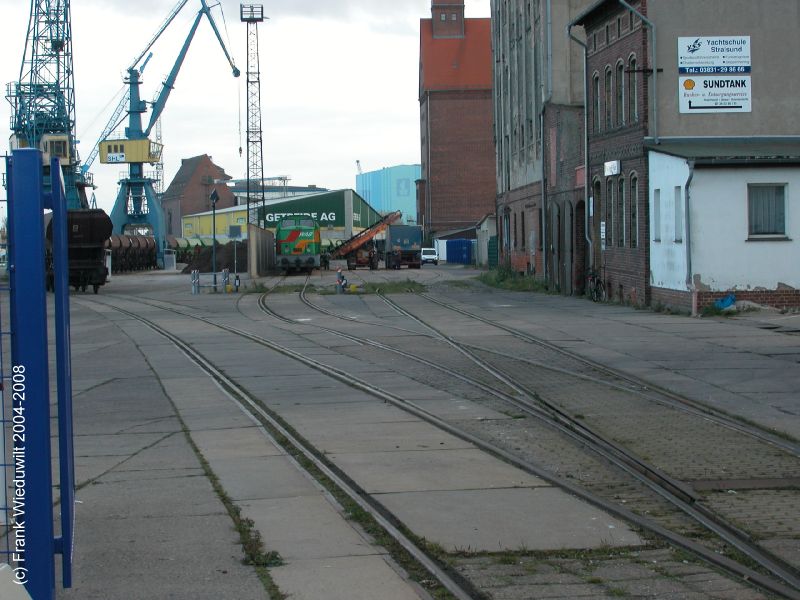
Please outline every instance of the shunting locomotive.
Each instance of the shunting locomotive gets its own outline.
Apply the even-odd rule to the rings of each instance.
[[[276,229],[276,262],[278,267],[287,272],[294,270],[311,272],[315,268],[319,268],[320,264],[321,240],[320,227],[318,221],[309,216],[298,215],[282,218]]]

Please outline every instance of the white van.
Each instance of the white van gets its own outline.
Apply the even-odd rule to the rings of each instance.
[[[434,248],[421,248],[421,261],[423,264],[428,263],[433,263],[438,266],[439,259],[437,250]]]

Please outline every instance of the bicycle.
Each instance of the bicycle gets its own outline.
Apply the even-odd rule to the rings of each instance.
[[[593,302],[605,302],[607,299],[607,294],[605,284],[603,280],[602,275],[593,270],[590,270],[587,276],[587,285],[586,292]]]

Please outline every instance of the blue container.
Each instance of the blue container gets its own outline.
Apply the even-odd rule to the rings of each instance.
[[[446,244],[447,258],[447,263],[463,264],[468,265],[473,263],[473,240],[463,239],[459,239],[455,240],[447,240]]]

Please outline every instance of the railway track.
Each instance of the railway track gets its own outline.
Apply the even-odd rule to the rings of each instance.
[[[701,498],[690,486],[666,474],[619,445],[603,437],[567,414],[559,407],[530,392],[509,379],[510,375],[501,371],[476,355],[474,347],[460,344],[437,329],[385,297],[383,300],[408,317],[428,328],[436,339],[443,340],[476,364],[516,391],[517,397],[506,396],[494,388],[488,388],[479,381],[470,379],[472,384],[506,401],[527,413],[540,419],[551,420],[566,434],[576,436],[608,460],[642,481],[676,507],[742,553],[746,557],[789,585],[791,589],[782,591],[791,595],[798,587],[797,569],[762,548],[748,535],[700,502]],[[525,341],[547,346],[549,350],[555,350],[625,384],[622,390],[638,393],[649,400],[661,403],[735,432],[775,446],[793,457],[797,457],[797,446],[791,442],[738,422],[709,410],[700,410],[694,404],[669,393],[666,398],[655,397],[645,384],[586,360],[576,355],[553,348],[539,340],[523,334]],[[411,360],[428,364],[416,354],[411,354],[370,341],[370,345],[383,350],[399,353]],[[594,378],[594,382],[620,388],[619,384]],[[300,293],[303,300],[310,308],[318,308]],[[490,324],[494,323],[463,311],[458,311]],[[464,379],[459,373],[449,374]],[[705,553],[706,560],[715,558]],[[447,304],[436,302],[447,308]],[[579,377],[587,378],[582,372]],[[541,413],[542,406],[547,412]]]
[[[458,379],[542,421],[549,421],[549,426],[558,428],[561,434],[570,436],[574,444],[592,446],[593,451],[660,495],[676,505],[683,503],[682,510],[737,548],[771,575],[767,575],[720,554],[689,537],[675,533],[652,519],[644,518],[620,504],[589,492],[581,486],[566,482],[538,464],[523,458],[501,445],[494,444],[483,437],[446,421],[414,404],[378,388],[373,383],[355,378],[350,374],[318,364],[289,349],[254,334],[216,323],[211,320],[165,306],[147,302],[154,306],[205,322],[273,349],[402,408],[510,462],[650,531],[732,573],[750,580],[767,590],[786,598],[800,598],[797,578],[792,569],[751,543],[747,538],[734,528],[728,528],[712,513],[697,509],[697,495],[679,480],[673,479],[598,434],[565,414],[555,406],[542,405],[541,399],[477,355],[478,350],[465,344],[460,344],[416,317],[396,303],[392,303],[394,309],[430,329],[429,339],[436,344],[448,344],[465,359],[492,375],[502,386],[488,385],[480,379],[467,376],[453,368],[437,367],[439,372]],[[316,327],[379,351],[392,353],[419,364],[421,360],[418,353],[407,352],[389,345],[328,328]],[[296,325],[298,321],[283,317],[267,306],[265,293],[258,301],[261,308],[284,323]],[[224,385],[236,392],[237,397],[244,398],[248,395],[229,380]],[[138,319],[154,329],[159,326],[128,311],[129,316]],[[165,331],[158,331],[178,345],[181,341]],[[207,372],[213,373],[213,366],[198,355],[197,360],[206,363]],[[406,330],[406,332],[419,336],[419,331]],[[306,304],[311,308],[317,309],[311,302]],[[181,348],[188,352],[192,348]]]
[[[141,323],[171,342],[220,386],[237,405],[249,412],[284,440],[283,445],[273,437],[273,442],[279,445],[288,446],[308,461],[335,485],[337,489],[373,518],[375,522],[430,574],[452,598],[460,600],[471,600],[479,596],[478,592],[452,574],[428,554],[417,542],[402,531],[400,526],[383,507],[362,490],[339,469],[298,435],[281,419],[254,397],[244,388],[222,372],[214,363],[183,340],[155,322],[124,308],[102,301],[97,302],[115,310]],[[356,380],[352,376],[337,369],[326,367],[290,349],[245,331],[216,323],[207,318],[196,316],[182,310],[166,307],[164,302],[152,302],[139,299],[143,303],[159,309],[197,320],[242,337],[278,352],[362,391],[376,393],[369,384]]]

